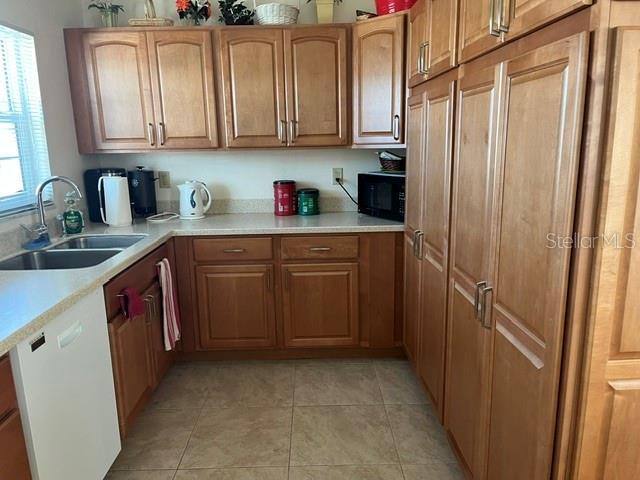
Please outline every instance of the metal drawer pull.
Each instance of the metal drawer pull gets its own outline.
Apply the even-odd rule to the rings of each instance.
[[[486,320],[487,314],[486,316],[487,304],[487,293],[492,292],[493,288],[491,287],[485,287],[481,289],[481,302],[482,304],[480,318],[480,322],[483,327],[487,329],[491,329],[492,327],[490,319],[489,318],[488,324]]]
[[[474,317],[475,319],[479,319],[480,311],[480,290],[486,286],[488,282],[484,281],[476,282],[476,286],[474,300]]]
[[[222,251],[225,253],[244,253],[246,250],[242,248],[235,248],[233,249],[226,249]]]
[[[329,251],[333,249],[330,247],[310,247],[309,250],[312,251],[316,251],[320,252],[321,251]]]

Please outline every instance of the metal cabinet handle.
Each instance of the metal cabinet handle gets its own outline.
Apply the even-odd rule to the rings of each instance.
[[[498,30],[504,33],[508,33],[510,26],[511,4],[511,0],[499,0],[500,2],[499,11],[499,15]]]
[[[430,63],[430,44],[427,40],[427,42],[423,42],[421,50],[421,67],[420,73],[425,75],[429,75]]]
[[[292,144],[296,142],[297,136],[297,123],[299,123],[295,120],[291,120],[290,123],[290,139]]]
[[[489,8],[490,8],[489,23],[489,35],[499,37],[501,33],[499,26],[499,18],[498,7],[501,0],[491,0]],[[496,17],[498,17],[498,21],[496,21]]]
[[[487,329],[491,329],[492,327],[490,317],[487,322],[487,316],[486,312],[487,308],[487,294],[494,289],[491,287],[485,287],[480,290],[481,298],[481,305],[480,322],[482,326]]]
[[[422,74],[424,69],[424,52],[425,44],[421,43],[419,46],[418,54],[417,59],[417,70],[419,74]]]
[[[165,133],[165,126],[163,122],[159,122],[158,127],[158,135],[159,141],[161,146],[164,146],[166,138]]]
[[[286,144],[287,140],[286,131],[286,124],[287,124],[286,120],[280,120],[278,135],[279,139],[282,144]]]
[[[144,299],[144,301],[149,307],[150,312],[153,317],[155,317],[157,312],[156,311],[155,301],[155,297],[151,295],[147,295]],[[145,322],[148,326],[149,325],[151,324],[151,320],[148,315],[147,317],[146,315]]]
[[[479,319],[480,313],[480,290],[486,286],[488,282],[484,281],[476,282],[476,286],[474,298],[474,315],[475,319]]]
[[[422,259],[422,250],[423,252],[422,244],[422,240],[425,234],[421,231],[417,231],[415,235],[414,242],[414,256],[419,259]]]
[[[395,141],[399,140],[400,136],[400,116],[398,115],[394,115],[392,129],[393,127],[393,137]]]
[[[272,273],[270,270],[267,272],[266,279],[266,287],[267,291],[271,291],[271,279]]]
[[[413,233],[412,244],[413,253],[414,257],[417,257],[416,249],[417,247],[417,236],[419,231],[417,230],[416,229]]]
[[[148,123],[148,133],[150,146],[155,146],[155,132],[152,123]]]
[[[328,251],[332,250],[331,249],[331,247],[310,247],[309,250],[313,252]]]
[[[224,249],[223,252],[226,253],[244,253],[246,250],[242,248],[234,248],[232,249]]]

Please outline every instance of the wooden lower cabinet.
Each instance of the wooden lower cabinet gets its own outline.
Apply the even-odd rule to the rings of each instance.
[[[357,345],[359,340],[358,321],[358,263],[319,263],[315,264],[282,265],[283,290],[283,311],[285,346],[290,347],[347,346]]]
[[[123,438],[127,435],[135,417],[151,394],[154,386],[153,361],[150,347],[149,330],[146,315],[142,315],[129,319],[120,314],[109,323],[109,333],[113,366],[117,406],[121,434]]]
[[[197,287],[199,332],[201,346],[206,349],[262,348],[275,346],[276,340],[273,269],[272,265],[209,265],[205,266],[197,266],[195,274]]]
[[[31,480],[31,476],[25,440],[18,408],[15,387],[12,374],[9,356],[0,357],[0,478],[10,480]]]
[[[3,419],[0,419],[0,477],[9,480],[31,480],[31,476],[24,436],[19,412],[16,408]]]

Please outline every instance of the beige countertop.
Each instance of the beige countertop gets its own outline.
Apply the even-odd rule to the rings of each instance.
[[[144,239],[100,264],[89,268],[61,270],[19,271],[0,271],[0,356],[43,327],[47,322],[63,312],[85,295],[102,285],[173,236],[293,234],[368,232],[402,232],[404,227],[402,223],[376,218],[352,212],[338,212],[305,217],[301,216],[277,217],[269,213],[213,215],[201,220],[182,221],[176,220],[160,224],[152,224],[142,221],[128,227],[109,227],[92,223],[83,234],[147,234]]]

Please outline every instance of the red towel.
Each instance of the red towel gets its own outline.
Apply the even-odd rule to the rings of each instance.
[[[121,309],[126,319],[131,319],[145,313],[145,307],[144,302],[139,292],[134,287],[127,287],[121,291],[119,296]]]
[[[163,321],[164,341],[165,351],[173,350],[177,341],[181,339],[181,329],[176,292],[174,288],[169,260],[165,258],[156,264],[158,271],[163,298]]]

